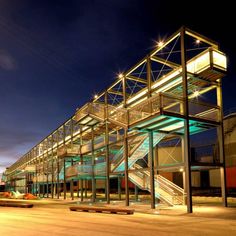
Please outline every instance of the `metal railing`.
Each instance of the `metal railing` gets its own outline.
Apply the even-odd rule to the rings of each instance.
[[[213,121],[218,122],[220,119],[220,107],[217,106],[213,104],[206,103],[196,100],[189,100],[189,116],[199,118]]]
[[[76,113],[76,120],[81,119],[90,114],[101,119],[105,118],[106,108],[107,110],[108,120],[121,126],[125,125],[125,126],[134,124],[142,121],[153,115],[158,114],[162,114],[162,112],[167,112],[173,115],[184,115],[183,111],[184,103],[184,99],[178,96],[174,96],[166,93],[159,93],[145,100],[133,107],[127,109],[123,108],[118,108],[111,105],[105,106],[104,104],[94,103],[89,103]],[[220,118],[220,108],[216,105],[203,102],[198,98],[193,99],[189,99],[189,116],[203,119],[218,122]]]
[[[89,103],[89,105],[88,112],[93,115],[103,120],[105,119],[105,108],[104,104],[96,103]]]
[[[155,175],[155,185],[156,197],[170,204],[171,205],[175,205],[184,204],[185,202],[185,196],[184,189],[183,189],[177,185],[160,175]],[[142,167],[135,163],[134,168],[138,171],[128,174],[132,181],[139,180],[139,182],[136,182],[137,185],[142,188],[150,191],[150,175],[149,171],[142,171]]]
[[[59,157],[63,157],[68,155],[69,156],[76,156],[80,154],[80,146],[75,144],[69,144],[65,145],[61,147],[60,146],[57,150],[57,156]]]
[[[107,107],[108,111],[107,112],[108,116],[108,120],[115,122],[113,123],[118,123],[122,125],[127,125],[128,123],[128,116],[127,116],[128,114],[127,109],[123,108],[117,108],[111,105],[108,105]]]

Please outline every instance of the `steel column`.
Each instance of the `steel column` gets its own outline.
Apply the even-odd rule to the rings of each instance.
[[[187,196],[187,211],[188,213],[192,213],[192,199],[191,178],[191,167],[190,144],[189,123],[189,118],[188,89],[187,72],[186,61],[186,57],[185,36],[185,27],[182,27],[181,30],[180,34],[181,42],[181,56],[182,76],[183,90],[183,94],[184,106],[183,104],[185,120],[184,121],[184,137],[185,165],[186,188]]]
[[[92,202],[95,202],[96,200],[96,185],[95,174],[94,170],[95,164],[94,149],[94,129],[92,125],[91,130],[92,136],[91,140],[92,152]]]
[[[129,183],[128,168],[129,170],[128,163],[129,156],[128,141],[128,127],[124,129],[124,153],[125,171],[124,170],[125,178],[125,205],[128,206],[129,206]],[[126,77],[123,76],[122,80],[123,100],[123,107],[126,108],[127,104],[126,105],[127,101],[126,82]],[[127,112],[127,127],[129,124],[129,115]]]
[[[129,206],[129,185],[128,168],[128,142],[127,133],[127,129],[125,129],[124,132],[124,154],[125,170],[125,205],[128,206]]]
[[[119,174],[118,179],[118,199],[121,200],[121,178]]]
[[[54,161],[53,152],[53,148],[52,150],[52,157],[51,172],[51,198],[54,198]]]
[[[60,161],[58,157],[58,155],[56,160],[57,164],[57,197],[59,200],[60,194],[60,181],[59,177],[60,171]],[[58,129],[56,134],[57,136],[57,151],[59,147],[59,129]]]
[[[67,188],[66,183],[66,177],[65,173],[66,165],[66,160],[64,156],[63,161],[63,191],[64,199],[66,199]],[[63,128],[63,146],[65,146],[66,129],[65,124],[64,123]]]
[[[48,155],[48,139],[47,141],[47,147],[46,162],[47,166],[46,179],[46,192],[47,194],[46,195],[48,199],[49,195],[49,181],[48,176],[49,170],[48,172],[49,166],[49,162],[48,158],[49,160]]]
[[[153,132],[151,131],[150,130],[148,134],[149,140],[149,154],[148,156],[149,160],[149,164],[150,180],[150,187],[151,203],[151,208],[154,209],[155,209],[155,190],[154,173],[154,160],[153,143]]]
[[[39,190],[38,185],[38,178],[37,165],[37,159],[35,162],[35,195],[38,196],[38,188]]]
[[[222,200],[223,206],[227,207],[228,203],[227,202],[227,194],[226,175],[225,159],[224,140],[224,136],[223,117],[223,107],[222,94],[222,90],[221,81],[218,81],[217,91],[217,105],[220,107],[219,116],[220,125],[217,128],[217,133],[219,149],[220,162],[221,162],[223,166],[220,168],[221,184],[221,188]]]
[[[81,152],[83,142],[82,133],[82,126],[80,126],[80,157],[81,165],[83,165],[83,155],[81,154],[82,150]],[[80,183],[81,193],[80,192],[81,203],[83,200],[83,196],[84,198],[83,193],[84,182],[82,178],[81,177]]]
[[[67,189],[66,182],[65,170],[66,166],[66,160],[67,159],[63,158],[63,196],[65,200],[66,198]]]
[[[88,183],[87,185],[88,180],[85,179],[84,181],[85,187],[85,198],[87,198],[87,191]]]
[[[137,203],[138,199],[138,187],[139,186],[135,185],[135,200]]]
[[[57,197],[59,200],[60,192],[60,178],[59,180],[60,166],[59,159],[57,156]]]
[[[70,183],[70,187],[71,197],[73,201],[74,199],[74,183],[73,179],[71,179]],[[71,160],[71,166],[73,166],[73,157]]]
[[[108,101],[107,92],[106,90],[105,97],[105,115],[105,136],[106,154],[106,198],[108,205],[110,202],[110,168],[109,151],[109,135],[108,118]]]
[[[43,181],[42,185],[43,189],[42,188],[43,192],[43,198],[45,195],[45,165],[44,160],[45,162],[44,157],[44,152],[43,154],[43,159],[42,157],[43,163]],[[44,146],[43,148],[43,153],[44,151]]]

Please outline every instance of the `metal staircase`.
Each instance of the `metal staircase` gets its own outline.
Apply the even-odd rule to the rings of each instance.
[[[136,161],[143,158],[148,154],[149,150],[149,138],[147,135],[144,140],[137,146],[133,152],[131,150],[131,154],[128,160],[128,166],[129,168],[136,163]],[[153,147],[155,147],[166,135],[167,134],[154,132],[153,135]],[[123,171],[125,168],[124,157],[121,162],[112,170],[116,171]]]
[[[160,175],[155,175],[154,183],[155,187],[155,197],[159,199],[161,202],[166,204],[170,206],[179,205],[183,205],[184,203],[185,193],[184,195],[184,190],[177,185]],[[135,172],[129,173],[129,177],[132,182],[140,188],[146,190],[150,191],[150,175],[149,171],[139,171]],[[140,169],[141,167],[136,164],[135,163],[135,168]]]
[[[124,147],[122,146],[120,150],[118,151],[116,155],[115,154],[111,161],[111,172],[120,171],[119,167],[124,164],[124,159],[123,155],[124,151]],[[140,148],[140,147],[147,138],[147,134],[143,134],[145,135],[140,135],[133,138],[130,142],[130,154],[131,158],[133,153],[134,154],[136,150]],[[129,160],[129,165],[130,163],[130,158]],[[144,156],[140,157],[143,158],[143,157]],[[125,167],[123,166],[122,166],[123,168]]]

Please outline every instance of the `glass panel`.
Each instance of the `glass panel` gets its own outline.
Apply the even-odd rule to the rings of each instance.
[[[196,101],[189,101],[189,115],[193,117],[196,117],[208,120],[217,121],[219,120],[219,109],[217,106],[210,104],[200,102]]]
[[[214,51],[213,52],[213,64],[221,68],[226,70],[227,66],[227,61],[226,56],[218,52]]]
[[[199,73],[203,70],[210,66],[210,52],[207,52],[205,53],[196,59],[192,61],[187,64],[187,71],[193,73]]]

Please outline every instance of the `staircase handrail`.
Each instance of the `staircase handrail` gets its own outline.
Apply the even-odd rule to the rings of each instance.
[[[184,189],[175,184],[169,180],[160,175],[157,176],[157,177],[169,185],[174,189],[182,194],[184,194]]]

